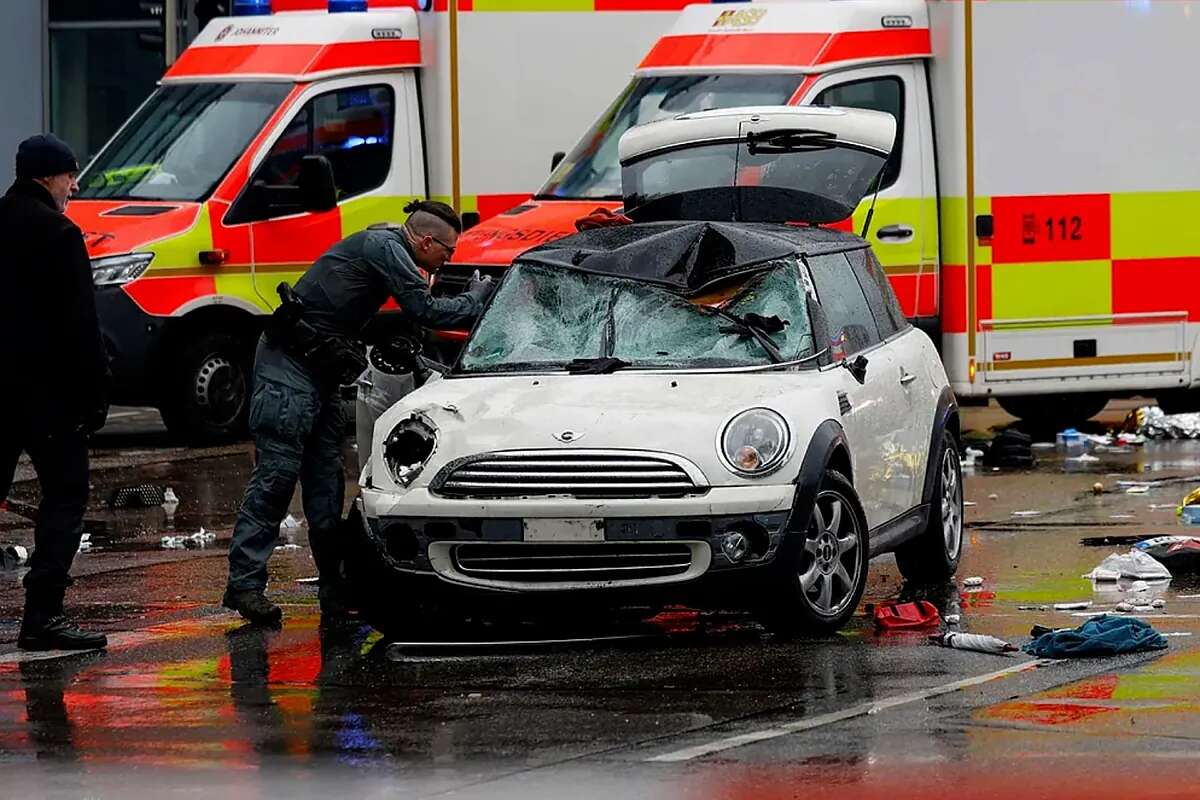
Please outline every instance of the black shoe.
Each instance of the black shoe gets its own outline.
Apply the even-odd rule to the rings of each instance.
[[[17,641],[18,647],[24,650],[40,651],[57,650],[89,650],[106,648],[108,641],[104,634],[85,631],[74,625],[64,616],[58,615],[39,625],[23,625]]]
[[[222,603],[225,608],[236,611],[244,618],[255,624],[277,626],[281,624],[282,612],[278,606],[270,602],[262,591],[254,590],[245,590],[241,591],[226,590]]]
[[[334,619],[344,619],[353,617],[355,612],[354,607],[350,601],[347,593],[342,587],[335,585],[328,585],[319,587],[318,596],[320,607],[323,617]]]

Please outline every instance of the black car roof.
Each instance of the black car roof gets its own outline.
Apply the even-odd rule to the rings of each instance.
[[[780,258],[796,255],[812,256],[865,248],[868,244],[858,236],[830,229],[774,224],[703,222],[656,222],[606,227],[582,232],[538,247],[523,254],[517,261],[641,281],[658,285],[684,295],[696,294],[715,283],[734,276],[761,271]]]

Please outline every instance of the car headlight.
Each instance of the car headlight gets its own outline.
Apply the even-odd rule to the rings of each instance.
[[[94,285],[98,287],[119,285],[127,283],[141,276],[148,268],[154,257],[154,253],[134,253],[124,255],[91,259]]]
[[[434,451],[437,437],[437,428],[421,414],[413,414],[396,425],[385,440],[383,446],[383,455],[384,461],[393,479],[402,486],[408,487],[420,473]]]
[[[722,437],[722,453],[726,467],[736,474],[747,477],[761,477],[778,469],[788,457],[790,441],[790,432],[786,422],[781,415],[767,408],[754,408],[737,415],[727,424]]]

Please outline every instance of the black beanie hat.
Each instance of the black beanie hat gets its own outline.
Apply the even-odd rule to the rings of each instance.
[[[49,177],[79,171],[78,161],[68,145],[53,134],[31,136],[19,144],[16,156],[16,178],[26,180]]]

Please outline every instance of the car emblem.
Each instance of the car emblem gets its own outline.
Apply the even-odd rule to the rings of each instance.
[[[553,437],[557,440],[564,443],[568,443],[576,441],[581,438],[583,434],[570,430],[566,430],[560,433],[553,434]]]

